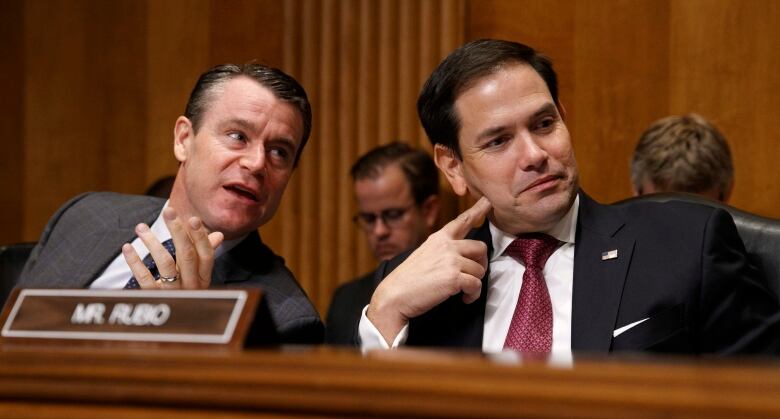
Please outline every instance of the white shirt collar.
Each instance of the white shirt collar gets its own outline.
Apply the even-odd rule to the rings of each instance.
[[[561,242],[574,244],[575,240],[579,201],[579,194],[577,194],[573,203],[567,213],[549,230],[542,232],[558,239]],[[494,261],[498,257],[502,256],[507,247],[516,239],[516,236],[505,232],[496,227],[491,221],[489,227],[491,235],[493,248],[493,253],[490,262]]]
[[[164,205],[162,210],[150,228],[153,233],[161,243],[171,238],[171,235],[163,218],[163,212],[169,205],[170,200],[167,200]],[[215,252],[215,258],[230,250],[249,235],[247,234],[236,239],[230,240],[224,240]]]

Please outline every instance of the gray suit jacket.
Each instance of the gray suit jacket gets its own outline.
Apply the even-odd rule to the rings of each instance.
[[[155,221],[163,207],[165,199],[109,193],[87,193],[75,197],[58,210],[48,223],[38,244],[33,251],[21,275],[18,286],[29,288],[84,288],[97,278],[118,254],[122,245],[135,239],[134,226],[142,221],[150,225]],[[320,343],[323,338],[323,326],[317,313],[306,295],[285,265],[283,260],[262,243],[258,234],[254,232],[216,260],[212,276],[212,287],[261,287],[281,341],[285,343]]]

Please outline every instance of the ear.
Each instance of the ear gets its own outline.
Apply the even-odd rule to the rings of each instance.
[[[463,162],[455,156],[455,151],[440,144],[436,144],[434,147],[434,159],[437,166],[444,174],[456,194],[463,197],[468,191],[467,184],[463,175],[463,171],[462,166]]]
[[[183,116],[179,116],[175,122],[174,131],[174,155],[179,162],[183,162],[187,160],[194,137],[194,132],[191,121],[187,118]]]
[[[430,232],[432,230],[438,218],[439,211],[440,207],[440,198],[436,195],[431,195],[422,202],[421,209],[425,223]]]

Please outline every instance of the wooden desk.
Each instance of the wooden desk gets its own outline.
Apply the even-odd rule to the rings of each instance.
[[[326,348],[295,348],[233,352],[169,350],[91,349],[40,347],[16,347],[0,346],[0,417],[119,418],[292,417],[570,417],[642,418],[647,417],[713,418],[780,417],[780,361],[728,363],[716,360],[644,359],[577,359],[573,367],[557,367],[538,362],[515,365],[503,364],[479,355],[448,352],[401,351],[373,353],[365,357],[356,352]]]

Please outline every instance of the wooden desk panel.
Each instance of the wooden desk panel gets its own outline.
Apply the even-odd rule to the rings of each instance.
[[[107,417],[116,418],[157,417],[341,417],[606,417],[610,418],[675,417],[687,418],[780,417],[780,362],[697,360],[685,362],[679,359],[577,359],[573,367],[551,367],[542,362],[529,362],[524,365],[507,365],[473,354],[403,351],[372,353],[365,357],[355,352],[326,348],[294,348],[278,351],[215,352],[171,350],[137,350],[13,347],[0,348],[0,417]]]

